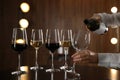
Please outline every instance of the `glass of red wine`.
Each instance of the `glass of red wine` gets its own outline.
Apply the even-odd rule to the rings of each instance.
[[[35,80],[37,80],[37,74],[38,70],[43,69],[43,67],[39,67],[38,62],[37,58],[38,60],[38,51],[43,44],[44,43],[43,36],[43,30],[41,29],[32,29],[31,38],[30,44],[35,50],[35,66],[31,67],[30,68],[30,69],[35,71]]]
[[[60,41],[59,34],[59,30],[57,29],[47,29],[46,32],[45,43],[45,47],[48,49],[51,56],[52,60],[51,68],[46,70],[46,72],[51,72],[51,80],[53,80],[53,72],[59,71],[59,69],[55,69],[54,66],[54,61],[53,63],[54,58],[54,54],[56,50],[60,47],[59,42]]]
[[[21,68],[21,54],[27,47],[28,46],[27,33],[25,28],[13,28],[12,41],[11,46],[13,50],[17,51],[18,55],[18,70],[13,72],[12,71],[12,75],[18,75],[18,80],[20,80],[21,73],[22,74],[26,73],[22,71],[21,72],[20,66]]]

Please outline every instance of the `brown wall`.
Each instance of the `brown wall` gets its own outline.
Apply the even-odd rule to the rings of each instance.
[[[30,12],[25,14],[20,11],[19,8],[19,4],[23,1],[17,0],[1,0],[0,3],[0,28],[1,26],[0,33],[1,38],[0,45],[0,69],[3,69],[16,68],[17,64],[17,54],[11,49],[10,44],[12,32],[13,27],[18,27],[18,20],[23,17],[28,19],[30,23],[30,25],[28,29],[28,37],[30,36],[30,32],[31,28],[43,28],[44,30],[47,28],[57,28],[55,27],[62,28],[70,28],[81,29],[85,29],[83,22],[84,19],[87,18],[91,17],[94,13],[103,12],[111,13],[110,12],[110,8],[115,5],[119,6],[118,0],[25,0],[30,4],[31,8]],[[117,29],[113,29],[110,28],[109,32],[108,32],[104,35],[99,35],[91,33],[91,43],[88,48],[97,52],[119,52],[119,44],[117,45],[113,45],[109,42],[111,37],[119,35],[120,34],[116,34],[116,32],[118,29],[119,32],[119,28]],[[33,48],[29,47],[28,49],[23,52],[25,54],[22,54],[22,64],[25,65],[34,65],[34,57],[35,52]],[[39,64],[44,64],[48,63],[46,61],[48,57],[48,51],[43,47],[38,51],[40,52],[39,57]]]

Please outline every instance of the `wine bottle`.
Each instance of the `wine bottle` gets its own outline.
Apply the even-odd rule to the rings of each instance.
[[[99,21],[95,19],[85,19],[84,22],[86,24],[88,29],[93,32],[99,34],[103,34],[107,32],[108,30],[108,29],[104,23]]]
[[[98,29],[99,29],[99,22],[97,20],[93,19],[85,19],[84,22],[87,26],[90,31],[94,31]]]

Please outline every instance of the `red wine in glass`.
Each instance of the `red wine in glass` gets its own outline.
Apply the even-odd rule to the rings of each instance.
[[[28,45],[26,44],[20,44],[17,43],[14,45],[15,44],[11,44],[12,49],[18,52],[19,55],[23,50],[25,50],[26,49]]]
[[[51,51],[53,53],[60,47],[59,43],[46,43],[45,45],[47,49]]]

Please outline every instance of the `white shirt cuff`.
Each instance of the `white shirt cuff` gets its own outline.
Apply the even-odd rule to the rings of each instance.
[[[116,68],[120,68],[120,54],[113,53],[115,54],[109,53],[99,53],[98,56],[98,62],[99,60],[98,65],[100,66],[109,67]]]

